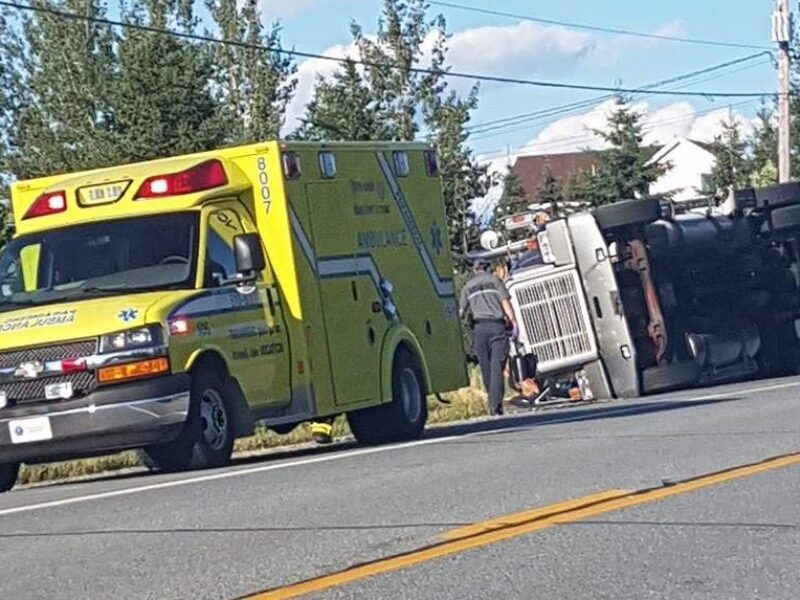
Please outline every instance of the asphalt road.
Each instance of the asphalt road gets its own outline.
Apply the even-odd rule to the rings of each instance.
[[[369,563],[370,577],[354,577],[358,570],[324,579],[313,598],[687,598],[800,598],[800,484],[800,458],[721,476],[698,480],[697,489],[660,486],[800,451],[800,379],[750,383],[638,400],[579,407],[437,429],[418,443],[368,449],[347,445],[321,451],[292,452],[238,463],[227,469],[180,475],[137,475],[19,490],[0,496],[0,598],[236,598]],[[505,539],[470,537],[461,549],[442,543],[448,532],[490,519],[598,494],[618,489],[624,505],[591,504],[590,515],[568,514],[557,524],[504,530]],[[625,495],[654,487],[653,495]],[[432,547],[432,557],[415,550]],[[288,597],[286,588],[270,597]]]

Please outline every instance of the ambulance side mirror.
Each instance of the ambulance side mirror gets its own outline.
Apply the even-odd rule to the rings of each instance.
[[[261,243],[260,236],[256,233],[248,233],[235,236],[234,241],[234,251],[236,270],[243,279],[251,278],[255,279],[258,273],[262,272],[266,267],[266,258]]]

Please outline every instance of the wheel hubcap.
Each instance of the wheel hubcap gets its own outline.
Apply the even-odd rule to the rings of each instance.
[[[223,399],[217,391],[212,389],[207,389],[203,394],[201,400],[200,411],[203,439],[212,450],[220,450],[224,445],[228,436],[227,427],[228,418]]]
[[[420,417],[422,409],[422,402],[423,400],[418,380],[415,371],[409,368],[404,368],[400,377],[401,398],[404,413],[410,422],[416,422]]]

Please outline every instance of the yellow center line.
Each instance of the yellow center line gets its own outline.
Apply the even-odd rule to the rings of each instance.
[[[444,535],[441,541],[420,549],[356,566],[296,583],[247,596],[247,600],[283,600],[325,590],[377,575],[411,567],[423,563],[556,526],[586,519],[607,513],[653,502],[773,470],[800,464],[800,453],[771,458],[761,462],[745,465],[679,482],[669,486],[638,491],[610,490],[567,501],[486,521],[451,531]]]

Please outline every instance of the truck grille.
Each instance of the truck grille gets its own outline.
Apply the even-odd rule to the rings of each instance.
[[[45,391],[46,386],[53,384],[71,382],[75,398],[82,396],[92,391],[96,385],[94,373],[90,372],[80,372],[59,376],[26,381],[19,381],[0,384],[0,389],[6,393],[10,405],[29,404],[46,400]]]
[[[521,327],[522,339],[526,352],[536,354],[538,370],[544,373],[553,372],[579,365],[596,357],[596,345],[588,313],[576,270],[554,272],[550,271],[537,278],[524,280],[510,286]]]
[[[7,368],[19,366],[22,362],[37,361],[46,362],[88,356],[94,354],[97,348],[97,340],[83,340],[85,341],[70,342],[57,345],[26,348],[5,352],[0,352],[0,368]]]
[[[32,403],[46,400],[45,393],[46,386],[58,383],[71,382],[75,396],[85,395],[93,390],[96,386],[95,374],[91,372],[78,372],[37,379],[0,383],[0,390],[6,393],[10,405]],[[29,361],[38,361],[45,362],[89,356],[95,353],[97,348],[97,340],[86,340],[49,346],[27,348],[0,353],[0,368],[12,368]]]

